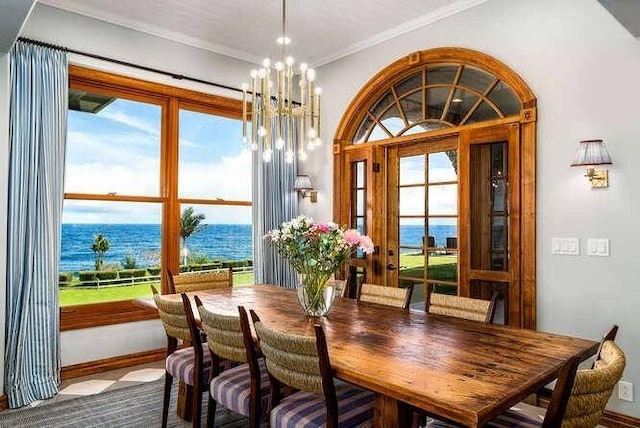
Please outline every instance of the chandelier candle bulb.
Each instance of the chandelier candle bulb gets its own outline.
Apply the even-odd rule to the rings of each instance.
[[[320,104],[322,91],[323,90],[319,87],[315,89],[316,101],[316,109],[317,115],[316,130],[318,138],[317,139],[317,144],[320,145],[321,143],[320,137],[321,133],[321,111]]]
[[[315,127],[315,108],[314,95],[314,82],[313,80],[314,76],[311,72],[311,68],[309,71],[310,76],[309,83],[309,99],[308,103],[310,108],[310,125],[311,129],[309,130],[310,138],[314,138],[315,138],[315,134],[313,137],[310,136],[314,133]]]
[[[301,161],[307,158],[307,143],[309,150],[320,143],[319,135],[320,113],[320,98],[315,88],[316,72],[305,63],[299,65],[299,88],[300,102],[296,103],[293,87],[297,72],[294,68],[294,58],[286,55],[285,47],[291,41],[286,32],[286,0],[282,0],[282,31],[277,42],[282,46],[279,60],[272,63],[271,59],[265,58],[258,69],[251,70],[251,86],[243,84],[243,142],[251,142],[252,149],[262,151],[261,155],[264,161],[268,162],[272,159],[274,150],[284,150],[285,161],[291,163],[298,157]],[[248,106],[249,98],[248,91],[251,87],[251,111]],[[272,83],[271,79],[271,70],[273,66],[275,75]],[[249,120],[251,124],[251,131],[247,130]],[[251,138],[247,139],[247,132],[251,132]]]
[[[253,147],[257,142],[257,122],[255,118],[257,117],[257,106],[256,101],[257,83],[258,71],[254,68],[250,73],[252,83],[251,104],[251,116],[252,126],[251,124],[252,138],[251,142]]]

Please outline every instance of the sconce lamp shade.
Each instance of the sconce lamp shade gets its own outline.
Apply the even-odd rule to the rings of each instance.
[[[298,175],[295,180],[294,186],[294,190],[299,191],[306,191],[313,190],[313,187],[309,176],[307,175]]]
[[[594,140],[586,140],[580,141],[579,145],[571,166],[590,166],[612,164],[612,162],[609,154],[601,139]]]

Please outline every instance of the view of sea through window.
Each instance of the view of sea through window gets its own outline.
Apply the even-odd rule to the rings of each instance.
[[[108,94],[87,92],[72,88],[70,92],[65,182],[66,195],[63,212],[61,259],[59,269],[60,301],[62,306],[130,299],[150,295],[153,283],[158,289],[162,269],[163,235],[173,228],[180,233],[180,272],[210,270],[231,267],[234,271],[234,284],[252,283],[251,174],[251,151],[240,143],[241,121],[187,109],[180,109],[178,141],[165,144],[178,144],[178,163],[166,171],[177,171],[178,194],[174,196],[180,210],[181,224],[163,224],[163,210],[167,209],[167,198],[162,198],[163,180],[167,179],[161,170],[163,121],[162,105],[114,97]]]

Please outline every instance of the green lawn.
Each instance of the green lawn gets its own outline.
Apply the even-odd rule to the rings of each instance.
[[[453,255],[435,255],[429,257],[430,266],[429,267],[429,278],[445,281],[457,282],[457,256]],[[400,275],[419,278],[424,276],[424,255],[416,254],[402,254],[400,257]],[[412,302],[420,302],[425,300],[425,288],[423,283],[415,283],[414,289],[412,297]],[[446,285],[437,285],[437,292],[448,294],[456,294],[458,287]],[[410,281],[401,281],[400,286],[409,285]]]
[[[151,296],[151,292],[150,283],[159,288],[159,281],[148,281],[140,284],[98,288],[89,288],[61,287],[59,293],[60,306],[78,305],[108,301],[127,300]],[[253,272],[243,272],[239,273],[234,273],[234,286],[239,286],[253,284]]]

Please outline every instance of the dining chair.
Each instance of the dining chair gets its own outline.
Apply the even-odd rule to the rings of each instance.
[[[581,358],[575,357],[567,363],[560,374],[542,422],[536,415],[527,414],[520,409],[521,405],[515,406],[485,426],[493,428],[522,427],[564,428],[593,428],[597,426],[601,418],[607,403],[613,392],[615,386],[621,378],[626,364],[624,352],[612,341],[604,341],[599,358],[592,369],[576,370]],[[429,424],[429,428],[440,428],[454,426],[447,423],[434,421]],[[538,415],[543,413],[543,409],[539,409]]]
[[[193,427],[200,427],[202,399],[200,399],[202,389],[209,377],[209,369],[211,365],[211,358],[205,344],[201,343],[199,330],[196,323],[188,297],[182,292],[181,297],[181,302],[166,299],[159,294],[154,286],[151,286],[155,303],[167,337],[167,354],[165,366],[165,383],[163,405],[162,424],[163,428],[167,426],[168,413],[172,383],[174,377],[193,388],[192,413]],[[188,345],[178,350],[179,341]]]
[[[412,284],[406,288],[393,287],[389,287],[367,283],[363,283],[360,288],[358,295],[358,300],[364,302],[372,303],[400,308],[404,309],[408,309],[410,304],[413,290],[413,284]]]
[[[260,426],[261,415],[267,411],[270,384],[263,358],[258,358],[258,353],[254,343],[246,311],[243,307],[239,307],[239,315],[230,315],[213,312],[206,309],[199,298],[195,295],[194,299],[199,312],[203,330],[206,334],[212,365],[211,376],[209,384],[209,395],[207,421],[207,427],[214,427],[216,407],[217,404],[249,418],[249,427],[256,428]],[[233,362],[244,363],[223,371],[219,369],[223,359]]]
[[[491,323],[495,315],[497,295],[495,292],[490,300],[486,300],[449,295],[433,292],[433,284],[429,284],[427,288],[427,295],[425,309],[427,313],[449,316],[468,320],[481,321]]]
[[[595,356],[591,366],[592,369],[595,368],[596,364],[600,358],[601,351],[604,343],[607,341],[615,341],[619,327],[614,324],[603,336],[599,344],[598,350]],[[536,394],[537,395],[538,405],[540,405],[540,401],[545,400],[549,400],[552,394],[553,389],[545,386],[539,390]]]
[[[169,269],[167,273],[169,288],[172,294],[231,287],[233,286],[233,273],[231,268],[207,272],[198,272],[182,273],[178,275],[174,275]]]
[[[343,298],[346,296],[348,285],[348,278],[347,278],[343,280],[337,279],[330,280],[331,286],[332,284],[335,290],[335,297],[339,297]]]
[[[320,325],[314,325],[314,336],[299,335],[273,329],[262,322],[258,321],[254,323],[271,381],[271,397],[270,426],[275,428],[320,427],[334,428],[341,427],[370,426],[373,419],[374,393],[334,379],[329,358],[324,331]],[[281,385],[286,385],[301,390],[282,399],[280,392]],[[257,320],[257,316],[252,311],[252,318]]]

